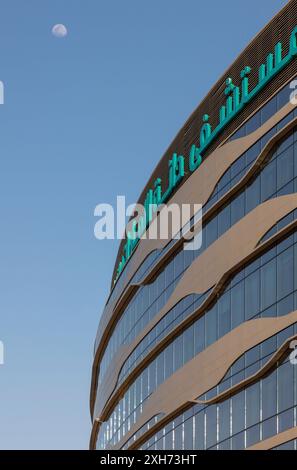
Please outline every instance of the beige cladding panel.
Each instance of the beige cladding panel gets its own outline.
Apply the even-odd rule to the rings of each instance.
[[[126,350],[128,355],[133,345],[138,343],[137,338],[136,340],[127,351],[127,347],[121,348],[118,352],[116,356],[117,357],[112,360],[111,369],[115,372],[112,374],[113,380],[108,373],[108,384],[105,384],[103,380],[103,387],[104,388],[100,387],[100,398],[96,400],[100,402],[99,409],[103,410],[102,409],[102,404],[106,402],[106,400],[110,394],[115,385],[115,382],[113,387],[107,387],[110,383],[115,381],[116,370],[115,369],[119,370],[121,362],[120,360],[121,356],[125,361],[125,352]],[[295,125],[296,125],[295,118],[293,121],[274,136],[269,142],[258,157],[254,165],[243,179],[237,184],[241,187],[249,180],[255,170],[253,168],[258,166],[265,159],[267,155],[280,139]],[[102,350],[102,347],[98,347],[94,360],[92,377],[91,396],[91,408],[93,407],[94,401],[94,395],[96,388],[97,365],[100,360],[100,350]],[[229,200],[228,193],[223,197]],[[112,316],[117,315],[117,311],[114,311]],[[236,187],[231,190],[232,194]],[[107,335],[108,331],[108,327],[105,332]],[[289,105],[289,109],[291,109],[291,105]],[[105,330],[101,329],[102,333]],[[140,335],[139,339],[143,335]],[[106,392],[107,389],[110,392]]]
[[[200,168],[190,176],[186,182],[181,186],[169,202],[175,204],[200,204],[204,205],[210,197],[217,183],[230,166],[249,148],[256,142],[293,109],[292,105],[288,104],[277,113],[261,127],[246,137],[227,143],[223,146],[218,148],[208,157]],[[141,240],[128,264],[126,268],[124,288],[123,286],[123,292],[137,270],[148,256],[155,250],[164,248],[169,240],[155,240],[145,239]],[[103,337],[112,316],[114,310],[118,302],[110,302],[100,321],[99,329],[101,332],[101,338]]]
[[[296,426],[278,434],[268,439],[262,441],[246,449],[247,450],[259,451],[262,450],[270,450],[283,444],[291,441],[295,439],[297,439],[297,426]]]
[[[127,347],[120,349],[110,368],[109,376],[100,389],[100,395],[98,400],[97,411],[100,415],[116,384],[121,367],[130,354],[141,341],[151,330],[180,300],[193,293],[202,294],[219,283],[228,272],[241,264],[248,256],[252,254],[258,243],[268,230],[274,226],[279,220],[297,208],[297,193],[272,199],[258,206],[231,228],[198,257],[194,261],[184,274],[167,303],[148,325],[144,328],[138,337]]]
[[[185,273],[166,305],[132,343],[119,350],[99,388],[99,395],[98,417],[108,418],[108,414],[112,408],[107,411],[109,405],[114,406],[112,391],[116,384],[121,367],[129,355],[145,336],[168,311],[181,299],[191,293],[202,293],[217,285],[215,291],[227,281],[228,276],[253,256],[258,256],[259,251],[256,247],[261,238],[276,222],[296,208],[296,194],[274,199],[258,207],[235,225],[195,260]],[[245,322],[199,354],[168,378],[148,399],[138,421],[116,447],[120,447],[155,414],[164,413],[164,419],[154,428],[156,429],[198,397],[218,384],[230,367],[243,353],[297,321],[297,310],[283,317],[277,318],[264,318]],[[220,145],[247,117],[268,99],[293,76],[294,63],[267,86],[240,115],[214,144],[200,168],[190,176],[186,175],[185,180],[168,203],[206,203],[219,180],[225,172],[242,154],[292,110],[292,106],[288,104],[259,129],[246,137],[224,144],[213,151],[216,145]],[[288,46],[288,35],[296,21],[296,11],[297,0],[291,0],[281,12],[271,21],[239,57],[227,73],[235,78],[247,63],[252,65],[251,86],[256,83],[259,64],[261,64],[278,40],[282,41],[286,50]],[[125,278],[120,296],[108,304],[100,322],[99,345],[95,354],[92,376],[91,399],[91,408],[95,397],[98,366],[106,344],[133,288],[129,285],[134,274],[149,254],[166,246],[168,240],[141,240],[129,262],[126,267]],[[189,148],[184,143],[186,133],[190,145],[196,142],[194,132],[197,126],[193,119],[195,111],[166,153],[166,164],[173,149],[187,156]],[[261,442],[249,449],[253,450],[269,449],[297,437],[297,426]],[[218,101],[224,99],[220,88],[226,77],[224,75],[202,104],[201,113],[208,112],[210,99]],[[93,426],[90,447],[94,447],[100,425],[97,421]],[[133,446],[137,447],[153,433],[154,429],[145,433]],[[159,174],[154,172],[143,194]],[[124,388],[120,387],[116,392],[125,393]],[[166,166],[162,165],[163,177],[166,171]],[[133,379],[133,374],[127,378]]]
[[[140,418],[136,424],[125,437],[115,448],[120,448],[139,429],[155,415],[161,413],[165,414],[164,418],[197,398],[211,389],[219,383],[233,363],[245,352],[291,325],[297,321],[297,310],[285,316],[278,318],[268,318],[252,320],[244,323],[210,346],[167,379],[147,400]]]

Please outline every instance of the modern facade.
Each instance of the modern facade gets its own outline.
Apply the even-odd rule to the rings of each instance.
[[[93,425],[90,442],[91,449],[199,450],[206,449],[296,449],[297,429],[297,367],[292,360],[292,341],[297,339],[297,103],[292,82],[297,78],[297,0],[291,0],[253,40],[211,90],[180,131],[153,172],[139,199],[142,204],[149,199],[165,202],[203,204],[202,246],[195,251],[184,250],[183,239],[140,240],[132,247],[122,242],[116,262],[111,290],[99,326],[95,345],[90,402]]]

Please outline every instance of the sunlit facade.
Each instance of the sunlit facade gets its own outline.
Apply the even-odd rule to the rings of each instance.
[[[121,244],[114,272],[112,286],[98,329],[95,345],[91,392],[91,411],[93,423],[90,445],[93,449],[191,450],[216,449],[297,449],[297,366],[292,362],[293,341],[297,339],[297,102],[294,98],[294,81],[297,76],[297,0],[291,0],[248,46],[217,83],[185,124],[156,168],[140,198],[142,203],[157,179],[168,185],[168,163],[174,153],[182,156],[185,168],[175,186],[170,188],[167,202],[203,204],[202,246],[194,251],[184,249],[183,240],[140,240],[129,257],[123,258],[125,240]]]

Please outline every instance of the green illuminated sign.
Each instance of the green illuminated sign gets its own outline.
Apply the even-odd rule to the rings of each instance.
[[[269,82],[297,56],[297,25],[291,33],[289,51],[287,55],[283,57],[283,47],[281,42],[277,43],[273,52],[268,55],[265,63],[260,66],[258,73],[258,83],[254,89],[250,90],[249,83],[249,75],[252,69],[247,65],[241,72],[241,86],[235,86],[231,77],[226,80],[226,87],[225,91],[226,99],[225,105],[220,108],[219,115],[219,124],[214,130],[209,122],[210,118],[208,114],[203,115],[203,124],[200,130],[200,147],[192,146],[188,160],[188,164],[190,172],[194,172],[202,163],[202,156],[216,138],[237,115],[243,110],[245,106],[255,98]],[[184,176],[185,158],[174,153],[172,158],[169,162],[169,168],[168,187],[164,193],[162,190],[162,182],[160,178],[155,181],[154,188],[148,191],[145,200],[145,215],[132,228],[132,232],[127,232],[127,239],[123,251],[122,257],[119,263],[116,274],[115,283],[120,275],[138,243],[141,236],[147,229],[158,207],[162,204],[166,203],[176,186],[180,184]],[[137,230],[138,238],[134,235]]]

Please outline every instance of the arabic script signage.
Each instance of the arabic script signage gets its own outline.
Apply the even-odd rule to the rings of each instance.
[[[192,145],[188,159],[188,165],[190,172],[193,172],[201,165],[204,154],[217,137],[236,116],[243,110],[245,106],[255,98],[267,84],[297,56],[297,25],[291,33],[290,40],[289,51],[287,55],[283,57],[283,46],[281,42],[277,43],[274,49],[274,53],[270,53],[267,57],[266,62],[261,65],[258,72],[258,82],[254,89],[250,89],[249,80],[249,76],[251,72],[251,67],[247,66],[240,73],[241,82],[240,86],[234,85],[232,78],[227,78],[225,92],[226,100],[224,105],[220,108],[219,115],[219,123],[217,127],[213,129],[210,123],[210,117],[207,113],[203,117],[203,121],[200,131],[199,147]],[[154,214],[160,205],[166,203],[173,191],[182,180],[185,174],[185,157],[174,153],[172,158],[169,162],[169,170],[168,185],[167,189],[163,193],[162,183],[161,179],[157,178],[152,189],[147,192],[144,205],[145,209],[145,214],[137,223],[132,226],[132,232],[128,232],[121,259],[118,266],[114,283],[115,283],[120,275],[138,243],[141,236],[146,230],[152,220]],[[136,231],[138,236],[134,237]]]

